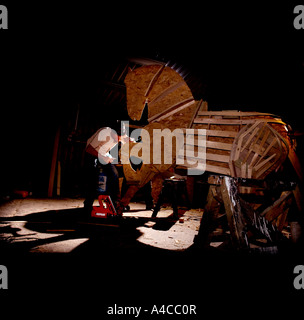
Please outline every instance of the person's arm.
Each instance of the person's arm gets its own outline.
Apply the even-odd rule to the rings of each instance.
[[[113,158],[109,152],[104,155],[99,154],[98,156],[98,152],[90,145],[88,145],[86,149],[86,153],[87,152],[92,155],[96,158],[100,158],[101,157],[105,162],[106,163],[111,163],[116,159],[114,158]]]
[[[111,154],[108,152],[106,154],[102,156],[103,160],[108,163],[112,163],[115,159],[116,158],[113,158]]]

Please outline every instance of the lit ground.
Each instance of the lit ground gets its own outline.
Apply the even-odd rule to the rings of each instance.
[[[65,253],[78,252],[85,253],[91,251],[119,249],[154,248],[177,251],[184,250],[190,247],[193,243],[194,238],[198,231],[203,210],[179,210],[179,220],[172,219],[172,208],[162,208],[155,219],[151,219],[151,211],[146,211],[143,203],[130,203],[131,210],[124,213],[122,221],[87,217],[81,209],[83,205],[83,199],[36,199],[28,198],[26,199],[16,199],[2,204],[0,208],[0,247],[8,252],[45,253]]]
[[[213,242],[208,249],[192,245],[199,228],[203,210],[179,210],[179,220],[172,219],[172,208],[163,208],[155,219],[151,219],[151,211],[144,211],[145,205],[140,203],[131,203],[131,211],[124,213],[122,220],[86,217],[82,209],[84,199],[36,199],[28,198],[9,201],[0,206],[0,265],[7,266],[9,277],[9,295],[16,294],[18,298],[12,298],[14,308],[22,312],[31,311],[44,300],[48,302],[47,312],[53,308],[58,317],[58,300],[65,304],[72,295],[73,306],[69,304],[69,316],[71,308],[77,313],[79,305],[85,306],[85,317],[90,318],[86,312],[93,311],[94,316],[99,313],[102,320],[105,313],[100,307],[116,304],[133,305],[154,304],[157,298],[161,306],[165,302],[186,304],[187,302],[201,304],[202,315],[210,301],[206,303],[205,296],[218,303],[217,295],[231,296],[231,288],[236,288],[239,295],[249,301],[244,292],[266,292],[271,288],[276,288],[276,292],[282,293],[284,288],[292,286],[292,268],[287,264],[288,259],[255,259],[213,247],[223,242]],[[16,302],[27,301],[25,309],[15,307]],[[299,259],[292,261],[291,266],[303,263]],[[262,300],[269,301],[269,295]]]

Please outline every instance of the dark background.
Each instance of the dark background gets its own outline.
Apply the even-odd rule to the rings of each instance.
[[[304,105],[304,60],[303,56],[304,30],[294,30],[293,23],[294,18],[293,9],[297,3],[282,1],[269,4],[253,2],[240,3],[230,2],[187,2],[150,2],[146,4],[139,2],[117,2],[94,4],[89,2],[64,5],[60,2],[29,2],[18,4],[6,3],[9,13],[8,30],[1,30],[0,36],[1,80],[1,169],[2,193],[17,186],[19,180],[29,181],[40,190],[42,195],[46,193],[54,138],[58,124],[75,120],[75,112],[78,103],[93,114],[107,118],[122,117],[121,109],[117,108],[102,110],[102,106],[96,104],[96,93],[106,67],[126,57],[143,57],[166,61],[171,60],[183,65],[201,81],[203,89],[201,98],[209,102],[209,110],[239,109],[273,113],[279,115],[297,131],[302,131],[302,109]],[[302,138],[298,139],[301,154]]]

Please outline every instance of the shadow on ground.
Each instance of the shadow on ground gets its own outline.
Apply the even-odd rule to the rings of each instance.
[[[69,253],[73,254],[87,254],[92,253],[97,254],[101,252],[127,250],[132,251],[136,250],[143,251],[164,251],[168,254],[168,250],[156,248],[140,243],[137,239],[143,234],[137,228],[144,225],[153,219],[146,217],[135,217],[111,218],[105,219],[89,217],[80,207],[75,209],[54,210],[31,213],[24,216],[18,216],[3,218],[0,219],[0,234],[2,234],[2,238],[0,242],[0,249],[4,252],[19,252],[26,253],[31,251],[35,247],[67,240],[80,239],[87,239],[86,241],[75,248]],[[170,215],[168,218],[153,218],[154,223],[153,229],[165,231],[170,229],[176,222]],[[21,227],[16,226],[16,222],[25,222]],[[49,252],[45,249],[44,253]]]

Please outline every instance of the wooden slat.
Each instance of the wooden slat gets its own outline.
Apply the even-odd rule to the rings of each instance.
[[[228,164],[230,159],[230,156],[215,154],[207,152],[206,155],[206,160],[210,160],[220,162],[224,162]]]
[[[230,170],[227,168],[216,166],[208,164],[206,164],[206,171],[208,171],[220,174],[226,175],[230,175]]]
[[[219,149],[224,150],[231,151],[232,147],[232,144],[219,142],[211,141],[206,141],[206,147],[208,148]]]
[[[197,124],[210,124],[235,125],[251,124],[257,122],[254,120],[234,120],[210,118],[200,118],[198,117],[194,119],[194,123]]]
[[[216,130],[206,130],[206,135],[208,136],[212,136],[223,137],[232,138],[237,137],[235,136],[239,133],[235,131]]]
[[[217,149],[222,150],[231,151],[232,147],[232,144],[219,142],[213,141],[206,141],[206,148]],[[199,148],[201,147],[199,145],[198,147],[198,142],[196,138],[194,141],[194,144],[187,143],[187,145],[185,142],[185,146],[189,151],[190,147],[196,146],[194,147]]]
[[[210,172],[225,175],[230,175],[230,170],[228,168],[206,164],[205,167],[206,168],[205,170]],[[193,165],[190,165],[186,163],[184,164],[178,164],[178,167],[194,168],[198,165],[197,164]]]
[[[192,100],[187,103],[181,105],[177,108],[163,115],[156,119],[158,121],[159,121],[166,118],[171,116],[176,113],[179,112],[184,109],[190,106],[195,103],[195,100]]]
[[[252,116],[266,116],[279,117],[275,115],[268,113],[250,112],[232,111],[227,111],[223,110],[225,111],[199,111],[198,114],[200,116],[235,116],[242,117],[247,116],[245,117]]]
[[[228,138],[234,138],[238,135],[238,131],[233,131],[217,130],[203,129],[197,128],[193,128],[193,130],[191,133],[187,133],[186,130],[187,129],[181,129],[183,132],[183,137],[184,135],[191,136],[189,135],[199,136],[203,135],[206,136],[221,137]],[[203,134],[198,133],[198,130],[205,130]]]
[[[232,138],[237,137],[235,136],[239,133],[237,131],[233,131],[217,130],[201,129],[202,130],[206,130],[204,135],[209,136],[221,137]],[[196,131],[200,129],[198,128],[195,128],[194,130],[193,128],[193,135],[198,136],[196,135],[201,135]],[[187,131],[183,130],[184,134],[186,134],[186,132]],[[192,133],[188,133],[187,135],[192,135]]]
[[[132,124],[126,123],[125,126],[130,128],[137,129],[141,129],[144,127],[142,126]]]
[[[247,140],[242,147],[240,152],[244,151],[251,141],[252,140],[257,137],[255,137],[256,133],[261,129],[258,127],[256,127],[252,132],[251,131]]]
[[[244,137],[249,134],[252,134],[252,131],[257,127],[260,125],[261,121],[256,121],[251,127],[247,129],[247,127],[243,128],[240,132],[240,133],[237,138],[238,142],[237,141],[237,145],[235,149],[235,153],[233,157],[233,160],[235,160],[239,159],[241,151],[241,146],[243,142]]]
[[[157,81],[160,75],[164,69],[165,67],[163,64],[156,73],[151,80],[145,93],[145,97],[147,97],[151,91],[154,85]]]
[[[194,111],[193,116],[190,122],[188,127],[191,128],[193,124],[193,122],[197,114],[197,113],[200,109],[204,102],[202,99],[197,103],[197,106],[195,112]]]
[[[275,144],[275,143],[279,143],[277,137],[275,136],[268,147],[265,150],[261,156],[261,157],[257,163],[255,164],[255,168],[257,168],[262,159],[267,155],[270,150]]]
[[[205,158],[206,156],[206,160],[210,160],[213,161],[227,163],[228,165],[230,157],[228,156],[216,154],[210,153],[206,153]],[[178,158],[181,159],[187,160],[184,155],[179,155]],[[189,156],[186,157],[190,159],[188,160],[197,160],[197,158]]]
[[[265,172],[275,163],[273,162],[269,162],[277,155],[275,154],[274,154],[262,162],[257,166],[256,166],[252,169],[255,170],[255,178],[257,179]]]
[[[241,166],[241,176],[247,178],[248,178],[247,173],[247,164],[246,163],[242,163]]]
[[[180,81],[167,88],[163,91],[151,101],[149,103],[149,107],[151,107],[156,103],[161,100],[169,94],[171,93],[180,87],[187,84],[183,81]]]
[[[267,220],[271,222],[277,226],[278,230],[282,230],[285,223],[288,211],[289,211],[290,205],[293,200],[291,197],[292,195],[292,191],[287,191],[282,193],[280,198],[274,202],[271,206],[265,209],[261,214],[261,216],[264,216]]]
[[[259,129],[259,133],[257,135],[254,140],[254,142],[252,142],[243,161],[243,162],[247,162],[248,159],[251,153],[253,152],[255,153],[254,156],[255,157],[263,152],[261,146],[257,144],[257,143],[261,137],[266,125],[266,123],[265,122],[263,127]],[[245,150],[246,146],[244,146],[242,150],[242,151]],[[250,136],[246,143],[247,144],[250,139]],[[254,131],[252,134],[253,135],[255,135]],[[264,134],[264,138],[266,135],[268,134]],[[269,130],[266,131],[269,132]]]
[[[229,119],[209,118],[204,118],[196,117],[194,120],[194,124],[216,124],[221,125],[219,124],[228,125],[242,125],[255,123],[257,121],[265,122],[270,123],[275,123],[283,125],[287,125],[281,120],[277,119],[245,119],[237,120]]]
[[[258,145],[256,150],[255,151],[255,155],[253,157],[249,166],[251,169],[254,166],[258,158],[258,156],[262,155],[262,154],[265,150],[264,145],[267,140],[270,133],[269,129],[264,136],[262,140],[260,145]]]
[[[281,194],[281,197],[277,200],[271,205],[264,210],[260,215],[260,216],[264,216],[268,215],[273,217],[271,218],[268,217],[268,220],[271,221],[281,212],[274,214],[274,210],[283,203],[286,199],[292,195],[292,191],[286,191]]]

